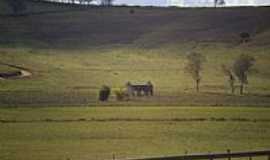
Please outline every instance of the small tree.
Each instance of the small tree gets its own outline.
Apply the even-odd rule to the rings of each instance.
[[[233,93],[234,95],[235,85],[234,87],[235,82],[235,78],[231,69],[231,68],[225,65],[222,65],[221,67],[223,72],[227,77],[228,75],[228,81],[230,85],[232,95]]]
[[[225,0],[214,0],[214,7],[217,7],[218,5],[222,6],[226,4]]]
[[[84,0],[88,6],[89,4],[90,6],[90,3],[94,0]]]
[[[113,0],[101,0],[101,5],[104,6],[112,6]]]
[[[199,87],[201,80],[202,63],[205,61],[205,57],[201,54],[196,52],[190,52],[192,53],[188,54],[186,58],[187,58],[187,63],[185,67],[185,69],[186,73],[190,74],[195,82],[196,86],[196,91],[199,92]]]
[[[83,0],[78,0],[80,5],[81,5],[86,1]]]
[[[218,0],[214,0],[214,6],[216,9],[218,1]]]
[[[18,15],[22,13],[26,8],[25,0],[6,0],[7,3],[10,8],[11,8],[14,15]]]
[[[255,62],[255,58],[251,56],[244,54],[242,54],[236,59],[233,65],[233,71],[236,76],[238,79],[240,83],[240,94],[242,95],[244,91],[244,85],[247,85],[248,83],[248,73]]]

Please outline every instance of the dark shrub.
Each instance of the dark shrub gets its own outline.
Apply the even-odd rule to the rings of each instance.
[[[246,32],[243,32],[239,34],[239,35],[241,39],[241,43],[245,43],[250,41],[250,34]]]
[[[102,87],[99,92],[99,100],[102,101],[107,101],[109,98],[111,90],[110,87],[109,87],[105,85],[103,86]]]

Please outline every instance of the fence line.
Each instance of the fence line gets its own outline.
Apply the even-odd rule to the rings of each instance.
[[[231,160],[231,158],[241,158],[245,157],[250,159],[248,160],[252,160],[252,157],[260,157],[264,156],[267,157],[267,160],[270,160],[270,150],[259,151],[243,152],[237,152],[231,153],[229,149],[227,152],[228,153],[222,153],[204,154],[197,154],[189,155],[177,156],[159,157],[146,158],[132,159],[128,159],[131,160],[201,160],[206,159],[210,160],[219,159],[225,159]]]

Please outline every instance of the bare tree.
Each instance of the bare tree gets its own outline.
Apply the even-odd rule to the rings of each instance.
[[[101,0],[101,5],[104,6],[111,6],[113,2],[113,0]]]
[[[235,85],[234,87],[235,82],[235,78],[233,74],[233,72],[231,68],[225,65],[222,65],[221,67],[224,74],[228,77],[228,81],[230,85],[232,95],[233,93],[234,95]]]
[[[88,5],[94,0],[78,0],[79,4],[84,5],[82,4]],[[75,2],[75,0],[72,0],[73,5]]]
[[[8,5],[12,10],[14,15],[18,15],[22,13],[26,8],[26,5],[24,0],[6,0],[6,1]]]
[[[85,0],[77,0],[80,2],[78,3],[82,5],[84,1]]]
[[[214,6],[216,9],[217,5],[218,0],[214,0]]]
[[[88,6],[89,4],[90,6],[90,3],[94,0],[84,0]]]
[[[187,62],[185,68],[185,72],[191,75],[194,81],[195,81],[196,87],[196,91],[199,92],[199,87],[201,80],[202,63],[205,61],[205,57],[201,54],[196,52],[190,52],[192,53],[188,54],[186,58],[187,58]]]
[[[226,4],[225,0],[214,0],[214,7],[215,7],[219,6],[217,5],[222,6]]]
[[[248,73],[255,62],[255,58],[249,55],[243,54],[236,59],[233,65],[233,71],[236,76],[238,79],[240,83],[240,94],[242,95],[244,91],[244,85],[247,85],[248,83]]]

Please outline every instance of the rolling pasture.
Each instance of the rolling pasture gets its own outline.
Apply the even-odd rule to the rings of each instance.
[[[98,160],[113,159],[113,155],[119,159],[155,156],[180,155],[190,153],[224,152],[228,149],[235,151],[263,150],[270,148],[270,69],[270,7],[248,8],[196,8],[108,7],[78,7],[28,1],[24,16],[11,16],[9,11],[0,0],[0,73],[16,72],[21,67],[33,74],[27,77],[0,78],[0,160]],[[244,53],[254,57],[257,61],[248,76],[249,83],[245,88],[245,95],[239,95],[238,90],[234,95],[230,94],[229,82],[221,70],[221,64],[232,65],[235,58]],[[114,91],[124,88],[127,81],[139,84],[151,81],[154,85],[154,97],[135,97],[128,101],[119,102],[115,100]],[[199,52],[206,57],[203,67],[200,93],[195,92],[193,79],[184,72],[188,52]],[[112,88],[112,95],[108,102],[98,102],[97,95],[100,87],[105,84]],[[239,36],[240,32],[248,32],[251,36],[250,42],[241,45]]]
[[[1,64],[5,63],[26,68],[32,73],[32,77],[0,80],[0,106],[95,106],[100,104],[97,100],[98,91],[103,84],[109,85],[113,90],[110,102],[100,105],[177,105],[246,106],[265,106],[270,104],[269,94],[270,82],[269,59],[270,61],[269,20],[269,7],[247,8],[221,8],[217,9],[205,8],[189,9],[177,8],[111,7],[107,8],[99,7],[78,7],[58,6],[53,4],[28,1],[28,8],[23,16],[11,16],[2,9],[0,25],[1,34],[0,39],[0,72],[9,72],[16,69]],[[236,57],[243,53],[253,56],[257,61],[248,77],[249,83],[245,89],[245,96],[231,95],[227,78],[220,69],[222,64],[231,65]],[[135,98],[128,102],[116,102],[113,92],[124,87],[128,81],[138,84],[153,81],[155,96],[150,98]],[[195,93],[193,79],[183,71],[186,61],[185,57],[188,52],[199,52],[205,56],[206,60],[203,66],[201,89],[201,93]],[[247,31],[251,36],[251,41],[245,44],[241,44],[239,34]]]
[[[5,160],[11,159],[22,160],[26,159],[31,160],[41,159],[40,160],[74,159],[87,160],[96,160],[113,159],[113,155],[119,159],[144,157],[155,156],[162,156],[181,155],[187,153],[194,153],[225,152],[227,148],[236,151],[263,150],[269,148],[270,137],[269,108],[237,107],[164,107],[78,107],[66,108],[61,107],[43,108],[4,108],[0,109],[0,115],[1,119],[0,128],[0,159]]]
[[[238,105],[261,106],[268,105],[270,101],[269,96],[269,89],[270,85],[269,76],[269,55],[267,51],[262,51],[256,50],[256,54],[251,50],[244,52],[254,55],[256,59],[256,63],[252,72],[249,77],[249,83],[246,88],[244,96],[240,96],[237,88],[236,95],[231,95],[229,85],[226,77],[221,70],[221,64],[231,64],[234,58],[242,52],[237,49],[229,49],[224,50],[226,53],[215,53],[215,49],[208,49],[202,52],[206,55],[207,60],[203,66],[201,89],[201,93],[196,93],[194,87],[194,82],[190,76],[184,72],[185,56],[186,51],[180,52],[178,50],[170,51],[167,49],[153,49],[149,50],[135,49],[113,49],[100,52],[94,51],[55,51],[29,49],[23,50],[2,48],[2,61],[29,68],[33,75],[31,77],[20,79],[9,79],[0,81],[1,89],[1,104],[4,106],[44,106],[49,105],[53,106],[58,105],[66,106],[79,105],[98,105],[97,96],[99,88],[104,84],[109,85],[113,90],[125,87],[126,82],[130,81],[134,83],[144,83],[150,80],[154,83],[155,97],[147,97],[135,98],[131,101],[125,102],[116,102],[113,92],[110,101],[101,105],[114,105],[124,103],[124,105],[211,105],[219,106],[222,105]]]

